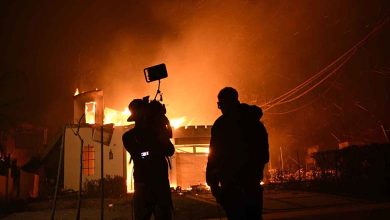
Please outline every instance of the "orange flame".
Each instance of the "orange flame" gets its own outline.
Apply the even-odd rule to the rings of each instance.
[[[131,113],[127,107],[126,106],[122,112],[111,108],[106,107],[104,110],[104,124],[113,124],[116,126],[124,126],[129,125],[134,122],[129,122],[126,120],[130,117]],[[89,102],[85,103],[85,115],[86,123],[91,124],[95,124],[96,106],[96,102]],[[182,126],[187,126],[191,124],[191,121],[187,121],[186,117],[185,116],[177,118],[171,119],[170,120],[171,128],[176,129]]]
[[[95,120],[96,106],[96,102],[88,102],[86,103],[85,104],[85,117],[86,123],[91,124],[95,124]]]
[[[114,109],[108,108],[106,107],[104,110],[104,124],[108,124],[112,123],[116,126],[123,126],[131,124],[131,123],[127,121],[127,120],[131,114],[131,113],[128,108],[125,108],[124,111],[121,112]]]
[[[179,128],[179,127],[183,126],[186,120],[186,118],[184,115],[183,117],[172,119],[170,121],[171,127],[175,129]]]

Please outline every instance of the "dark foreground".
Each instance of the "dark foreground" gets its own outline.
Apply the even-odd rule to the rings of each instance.
[[[390,202],[376,202],[365,200],[327,194],[292,191],[274,191],[269,190],[265,192],[264,219],[268,220],[275,219],[320,219],[355,219],[361,220],[366,219],[388,219],[390,215]],[[212,196],[208,193],[202,194],[185,194],[183,195],[173,194],[174,208],[174,219],[177,220],[181,219],[185,220],[194,219],[225,219],[225,213],[215,202]],[[35,220],[50,219],[51,209],[50,202],[44,201],[29,203],[23,212],[18,212],[4,216],[0,219],[7,219],[11,220],[22,219]],[[131,195],[130,197],[119,199],[105,199],[105,219],[119,220],[132,219],[132,214]],[[56,219],[75,219],[77,201],[74,199],[62,199],[58,202]],[[81,219],[100,219],[100,203],[99,199],[84,199],[81,211]]]

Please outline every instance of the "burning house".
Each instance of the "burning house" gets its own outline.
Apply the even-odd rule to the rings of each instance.
[[[186,126],[175,129],[173,133],[174,139],[174,143],[176,152],[172,158],[172,168],[170,178],[171,185],[187,188],[194,185],[201,185],[206,184],[205,175],[211,132],[211,126]]]
[[[74,124],[65,128],[64,139],[64,188],[69,189],[78,190],[79,184],[79,174],[82,162],[82,182],[84,183],[89,180],[98,180],[101,176],[101,163],[103,159],[104,176],[121,176],[125,181],[127,192],[133,191],[133,183],[132,172],[133,165],[130,161],[130,156],[123,147],[122,136],[127,130],[131,129],[133,125],[126,121],[130,114],[128,111],[120,112],[110,109],[104,109],[103,94],[102,90],[97,90],[83,93],[76,93],[74,97]],[[205,185],[205,173],[210,137],[210,130],[211,126],[186,126],[177,128],[173,130],[173,142],[175,146],[176,153],[170,158],[171,168],[169,171],[169,176],[172,188],[179,186],[184,189],[196,185]],[[97,140],[96,135],[100,134],[100,129],[96,129],[96,125],[108,124],[111,123],[116,124],[112,130],[108,129],[105,134],[108,141],[103,147],[103,154],[101,154],[102,145]],[[181,119],[172,121],[183,121]]]

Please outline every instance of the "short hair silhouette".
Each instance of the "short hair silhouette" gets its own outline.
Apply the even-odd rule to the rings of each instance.
[[[223,101],[227,101],[231,102],[238,101],[238,94],[237,90],[231,87],[224,87],[218,94],[218,100]]]

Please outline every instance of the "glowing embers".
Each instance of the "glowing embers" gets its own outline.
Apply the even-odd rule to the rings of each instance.
[[[96,102],[86,102],[85,105],[85,119],[86,123],[90,124],[94,124],[97,122],[95,121],[96,115]]]

